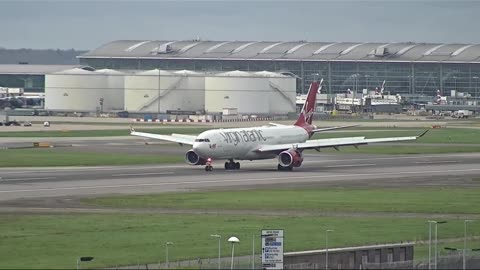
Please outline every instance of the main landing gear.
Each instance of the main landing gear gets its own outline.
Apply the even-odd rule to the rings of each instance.
[[[225,170],[236,170],[240,169],[240,163],[238,162],[234,162],[233,159],[232,159],[227,162],[225,162]]]

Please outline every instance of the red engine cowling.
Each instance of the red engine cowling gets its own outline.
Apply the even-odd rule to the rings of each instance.
[[[301,152],[297,150],[288,150],[284,151],[279,154],[279,164],[284,167],[300,167],[303,161],[303,157]]]
[[[185,156],[186,158],[186,162],[191,165],[205,165],[207,160],[201,157],[195,152],[193,150],[189,150],[186,154]]]

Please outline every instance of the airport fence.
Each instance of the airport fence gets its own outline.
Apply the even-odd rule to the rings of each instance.
[[[133,269],[142,270],[165,269],[218,269],[218,258],[199,258],[194,260],[176,261],[168,263],[163,262],[155,263],[141,264],[125,266],[113,267],[108,269],[135,270]],[[261,257],[257,254],[254,258],[254,263],[252,263],[252,256],[244,256],[234,257],[234,269],[262,269],[261,264]],[[231,257],[222,257],[220,261],[220,269],[231,269]]]

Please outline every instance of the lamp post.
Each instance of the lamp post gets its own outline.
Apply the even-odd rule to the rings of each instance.
[[[233,270],[234,262],[234,250],[235,244],[240,242],[240,241],[237,237],[233,236],[231,237],[227,240],[227,241],[231,243],[232,243],[232,248],[231,265],[231,270]]]
[[[79,257],[77,260],[76,269],[79,270],[80,268],[80,262],[88,262],[93,261],[94,257],[89,256],[87,257]]]
[[[166,260],[167,270],[169,267],[169,246],[174,244],[172,243],[174,242],[165,242],[166,252]]]
[[[431,225],[436,223],[436,221],[428,221],[429,227],[429,252],[428,269],[430,270],[431,268],[431,243],[432,239],[431,228],[432,226]]]
[[[328,269],[328,234],[329,232],[333,232],[334,231],[330,229],[326,229],[328,230],[325,230],[325,242],[326,240],[325,244],[326,248],[325,265],[325,269]]]
[[[160,107],[161,91],[161,70],[160,68],[156,69],[158,70],[158,95],[157,114],[158,112],[157,117],[157,119],[160,119],[160,113],[161,105]]]
[[[475,80],[475,100],[477,101],[476,105],[478,106],[479,105],[477,99],[478,101],[478,81],[479,77],[477,76],[473,76],[475,77],[471,77]]]
[[[467,239],[467,224],[468,222],[472,222],[475,220],[464,220],[464,239],[463,256],[463,270],[467,269],[466,268],[466,257]]]
[[[366,74],[364,75],[366,79],[366,88],[368,92],[369,86],[369,79],[370,75]]]
[[[209,236],[219,239],[218,240],[218,269],[220,270],[221,268],[221,235],[215,234]]]
[[[434,255],[435,270],[437,269],[437,260],[438,254],[437,250],[438,236],[438,224],[443,224],[448,222],[446,221],[436,221],[435,224],[435,257]]]

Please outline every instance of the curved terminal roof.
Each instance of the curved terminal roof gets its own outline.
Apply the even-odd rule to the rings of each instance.
[[[327,61],[378,61],[401,62],[454,62],[465,63],[480,62],[480,44],[459,44],[403,43],[366,43],[344,42],[308,42],[304,41],[288,42],[233,41],[200,41],[196,40],[186,41],[119,40],[111,42],[77,57],[82,59],[94,58],[175,59],[246,60]]]

